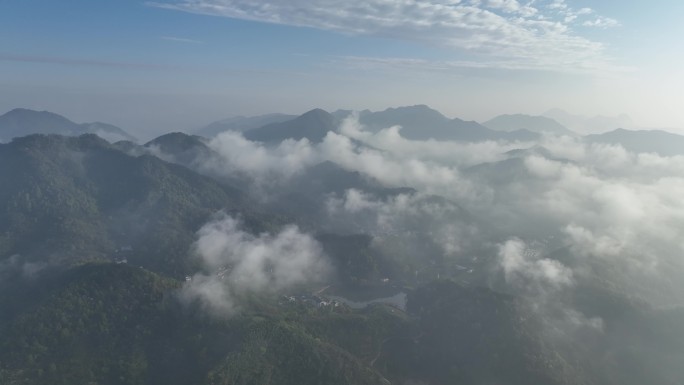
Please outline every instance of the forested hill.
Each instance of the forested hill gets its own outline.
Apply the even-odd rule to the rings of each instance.
[[[30,261],[69,264],[82,260],[126,258],[132,263],[174,276],[183,276],[189,272],[186,255],[189,246],[194,240],[194,233],[218,210],[238,211],[249,219],[252,207],[237,188],[224,185],[180,166],[168,163],[149,155],[131,157],[93,134],[74,137],[31,135],[0,146],[0,216],[0,260],[18,255]],[[266,225],[259,220],[248,220],[256,227]]]
[[[490,250],[465,244],[456,263],[447,259],[429,236],[452,233],[456,224],[469,228],[480,225],[477,217],[450,200],[407,188],[396,188],[330,162],[314,164],[276,187],[269,201],[253,196],[255,185],[231,183],[231,178],[214,179],[150,154],[168,151],[192,155],[202,142],[196,138],[174,134],[159,138],[148,148],[109,143],[92,134],[75,137],[33,135],[0,145],[0,385],[109,384],[219,385],[238,384],[294,385],[307,384],[457,384],[468,385],[673,384],[684,375],[682,364],[684,312],[679,308],[656,309],[600,285],[587,286],[562,299],[588,315],[603,320],[599,329],[577,332],[578,339],[556,338],[555,314],[538,311],[538,297],[528,298],[513,291],[497,291]],[[297,276],[314,262],[324,262],[331,273],[277,288],[278,274]],[[213,265],[202,259],[198,250],[208,225],[214,238],[208,247],[217,255]],[[382,208],[377,216],[369,208]],[[404,303],[384,301],[396,297]],[[393,224],[380,230],[378,223]]]
[[[434,383],[480,384],[482,379],[505,380],[512,384],[527,384],[524,379],[535,378],[546,384],[571,384],[573,378],[555,368],[562,364],[531,335],[532,323],[520,323],[521,315],[514,302],[486,290],[476,292],[448,282],[417,292],[412,300],[416,309],[410,316],[394,308],[380,305],[360,310],[310,306],[305,304],[254,298],[250,309],[233,318],[216,318],[179,302],[174,294],[180,286],[179,282],[124,264],[90,264],[61,273],[45,282],[24,283],[22,289],[0,293],[0,307],[14,309],[11,315],[0,318],[0,375],[6,385],[33,384],[67,385],[77,383],[118,384],[312,384],[341,384]]]

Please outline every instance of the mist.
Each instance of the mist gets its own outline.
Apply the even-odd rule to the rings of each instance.
[[[377,257],[384,267],[383,279],[420,286],[445,278],[470,287],[483,287],[515,297],[537,321],[539,336],[569,359],[579,362],[591,371],[601,374],[600,363],[608,356],[646,358],[649,350],[631,350],[628,345],[645,337],[641,329],[651,331],[658,313],[677,311],[683,307],[684,244],[680,235],[684,229],[684,157],[632,152],[619,145],[592,143],[579,136],[542,135],[539,140],[526,142],[499,140],[468,142],[405,139],[400,125],[371,130],[359,122],[359,114],[352,113],[319,141],[288,139],[271,144],[246,140],[241,133],[227,131],[203,142],[207,149],[184,161],[153,147],[153,153],[228,183],[236,183],[259,205],[292,219],[274,233],[252,234],[237,219],[222,213],[199,230],[192,252],[202,267],[182,289],[180,296],[187,303],[199,301],[210,313],[229,317],[240,313],[250,295],[288,295],[308,288],[339,283],[340,262],[334,263],[322,250],[327,246],[318,242],[318,234],[363,235],[372,239],[363,253]],[[662,367],[654,363],[642,370],[647,378]],[[621,357],[604,364],[620,368],[626,364]]]
[[[404,231],[431,228],[436,243],[441,243],[443,250],[465,249],[459,244],[506,244],[508,239],[518,239],[522,242],[545,245],[540,254],[563,250],[568,254],[562,261],[554,260],[545,265],[573,275],[597,274],[600,264],[602,277],[630,293],[666,305],[683,294],[681,285],[674,278],[681,267],[684,244],[678,235],[684,227],[684,202],[680,198],[684,192],[684,156],[665,157],[650,153],[632,153],[619,146],[584,143],[581,138],[546,136],[537,143],[491,141],[474,143],[426,141],[413,141],[401,138],[401,127],[389,127],[376,133],[367,132],[354,115],[343,121],[336,132],[329,132],[321,143],[289,139],[273,146],[249,141],[233,131],[220,134],[208,143],[213,156],[196,160],[194,166],[209,173],[246,178],[264,201],[274,200],[282,190],[316,164],[329,161],[390,188],[410,187],[419,193],[384,197],[355,188],[322,196],[319,225],[332,231],[386,234],[400,228]],[[460,209],[444,210],[444,204],[425,204],[426,196],[439,196]],[[492,246],[490,260],[497,260],[498,249]],[[540,266],[532,263],[526,270]],[[469,216],[478,220],[463,219]]]

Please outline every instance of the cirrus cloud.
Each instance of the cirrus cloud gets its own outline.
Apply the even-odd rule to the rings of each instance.
[[[381,0],[363,1],[359,0],[271,1],[243,0],[167,0],[146,3],[150,6],[193,13],[291,26],[306,27],[352,35],[374,36],[420,42],[435,46],[454,48],[462,53],[475,56],[477,61],[487,62],[494,67],[499,61],[509,67],[539,69],[541,60],[545,69],[561,70],[610,66],[602,44],[579,35],[575,30],[575,26],[604,28],[618,25],[618,21],[596,15],[590,8],[573,9],[563,1],[544,2],[546,7],[533,1],[522,3],[516,0],[413,0],[397,1]],[[587,21],[589,14],[593,19]]]

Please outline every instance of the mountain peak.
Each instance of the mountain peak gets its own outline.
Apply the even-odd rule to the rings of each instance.
[[[311,110],[306,112],[300,116],[314,115],[318,116],[321,115],[321,116],[325,115],[329,115],[330,114],[326,111],[320,108],[315,108]]]
[[[26,108],[14,108],[6,113],[5,115],[23,114],[28,113],[44,113],[55,114],[44,110],[42,111],[34,110]]]
[[[57,119],[73,123],[68,119],[63,116],[56,113],[44,110],[41,111],[24,108],[16,108],[9,111],[0,117],[1,118],[36,118],[36,117]]]
[[[5,140],[10,140],[14,138],[36,133],[41,134],[58,134],[75,136],[84,133],[81,126],[60,115],[46,111],[38,111],[22,108],[16,108],[0,116],[0,139]]]
[[[164,147],[172,147],[184,150],[198,146],[205,146],[200,137],[186,134],[181,132],[172,132],[160,136],[144,144],[145,147],[157,146]]]
[[[405,106],[401,106],[393,108],[390,108],[390,110],[425,110],[436,111],[428,106],[429,105],[423,104],[417,104],[415,105]]]
[[[322,109],[316,108],[305,113],[291,120],[283,122],[269,124],[261,127],[249,130],[244,133],[245,138],[249,140],[265,142],[280,142],[286,139],[300,140],[305,138],[312,142],[321,142],[328,132],[335,130],[335,119],[333,115]]]
[[[309,111],[294,119],[302,121],[306,120],[313,121],[321,123],[327,126],[332,124],[334,120],[334,116],[328,112],[320,108],[316,108]]]
[[[380,113],[388,113],[405,115],[409,114],[414,115],[425,116],[429,116],[432,118],[443,119],[447,119],[442,113],[424,104],[418,104],[418,105],[395,107],[397,108],[389,108]]]
[[[59,114],[48,111],[39,111],[23,108],[16,108],[0,116],[0,141],[33,134],[55,134],[71,136],[77,136],[82,134],[91,133],[96,134],[110,141],[117,141],[122,139],[131,140],[135,140],[135,138],[119,128],[110,124],[99,122],[78,124]]]

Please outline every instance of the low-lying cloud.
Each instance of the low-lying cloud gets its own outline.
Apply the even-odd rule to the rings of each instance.
[[[521,239],[512,239],[507,241],[503,244],[499,245],[499,253],[500,263],[503,270],[506,281],[515,286],[542,285],[545,287],[534,287],[535,290],[544,289],[542,290],[557,289],[572,284],[573,280],[572,271],[561,263],[555,260],[544,258],[539,251],[529,247]]]
[[[254,235],[242,230],[240,221],[222,213],[218,218],[202,227],[198,232],[198,239],[194,246],[196,254],[204,268],[204,272],[195,274],[182,290],[180,297],[187,301],[198,300],[210,310],[224,314],[231,314],[239,310],[241,297],[250,294],[277,294],[296,287],[322,281],[330,273],[330,266],[319,243],[309,235],[303,233],[295,226],[287,226],[276,235],[266,233]]]
[[[414,141],[401,137],[401,127],[391,127],[371,133],[353,115],[320,143],[287,140],[277,145],[251,143],[237,133],[223,133],[208,144],[216,155],[203,165],[215,173],[246,176],[265,196],[276,195],[316,163],[331,161],[350,171],[356,171],[388,187],[413,187],[417,193],[376,194],[361,187],[321,197],[327,216],[321,220],[323,230],[343,233],[373,234],[377,245],[388,239],[409,251],[401,255],[416,254],[413,263],[437,254],[475,271],[481,283],[529,298],[541,314],[553,314],[555,325],[593,325],[599,328],[600,318],[583,314],[583,310],[571,303],[572,293],[587,287],[639,299],[656,306],[673,306],[681,302],[684,286],[679,278],[684,273],[684,156],[666,157],[651,153],[632,153],[619,145],[585,143],[582,138],[545,136],[537,143],[489,141],[478,143]],[[235,250],[251,250],[257,244],[274,251],[287,238],[292,247],[302,247],[306,261],[318,261],[315,243],[296,230],[266,237],[241,234],[233,222],[219,222],[202,230],[198,250],[202,250],[206,266],[233,262],[234,254],[199,247],[216,235],[218,240],[210,245],[221,245],[225,241]],[[195,292],[197,297],[219,298],[214,302],[226,304],[241,290],[261,291],[266,280],[276,287],[289,287],[290,281],[254,273],[252,262],[230,271],[248,270],[255,279],[240,283],[240,276],[232,276],[239,290],[215,283],[216,277],[204,275],[193,280],[187,291]],[[469,265],[465,261],[478,260]]]
[[[420,242],[425,253],[434,253],[436,249],[441,250],[440,255],[455,257],[461,257],[464,251],[472,249],[477,241],[482,240],[480,230],[463,209],[451,202],[419,193],[401,194],[387,197],[383,199],[356,189],[349,189],[341,196],[330,196],[326,203],[328,215],[327,223],[333,231],[352,233],[364,232],[380,238],[388,236],[400,237],[408,241],[419,235],[424,241]],[[428,251],[426,247],[434,246]],[[429,240],[430,246],[424,243]]]

